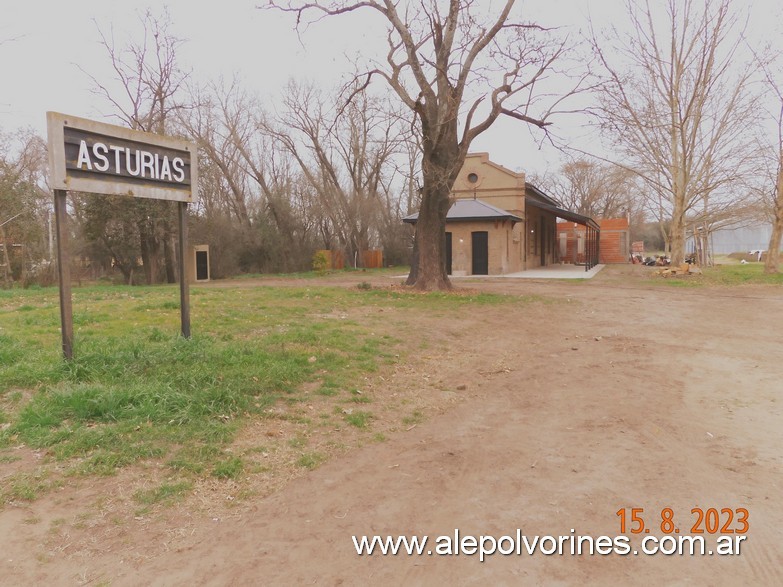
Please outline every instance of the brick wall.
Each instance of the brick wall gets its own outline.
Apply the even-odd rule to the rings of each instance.
[[[619,263],[628,263],[630,254],[629,239],[629,224],[626,218],[597,220],[601,230],[600,237],[599,262],[604,264]],[[566,234],[566,252],[563,260],[567,262],[584,262],[584,255],[577,252],[579,235],[584,239],[585,229],[584,225],[576,225],[572,222],[559,222],[557,226],[558,242],[560,242],[561,234]]]

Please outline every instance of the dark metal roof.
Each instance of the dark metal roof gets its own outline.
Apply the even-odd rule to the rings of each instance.
[[[475,221],[498,220],[506,219],[521,223],[522,218],[502,209],[498,208],[480,200],[474,199],[459,199],[453,203],[447,214],[447,222]],[[414,224],[418,221],[418,212],[403,218],[403,222]]]
[[[549,196],[533,184],[526,182],[526,196],[525,200],[526,204],[551,212],[564,220],[569,220],[592,228],[600,231],[599,225],[592,218],[575,213],[560,207],[560,203],[553,198]]]
[[[557,216],[557,217],[590,227],[596,230],[600,231],[600,227],[596,221],[589,217],[578,214],[553,205],[548,204],[531,198],[526,198],[526,206],[528,205],[551,212]]]
[[[521,223],[522,218],[478,199],[458,199],[452,205],[447,214],[447,222],[475,221],[498,220],[506,219]],[[559,207],[557,202],[534,185],[526,183],[526,191],[525,204],[553,213],[560,218],[590,227],[596,230],[600,230],[598,223],[589,217],[581,215]],[[414,224],[418,221],[418,212],[403,218],[403,222]]]
[[[528,182],[525,183],[526,193],[526,199],[536,198],[540,199],[544,203],[552,206],[559,207],[560,203],[553,198],[549,196],[540,189],[534,185]]]

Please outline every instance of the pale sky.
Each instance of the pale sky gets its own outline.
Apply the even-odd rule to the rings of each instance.
[[[129,34],[140,30],[139,17],[148,7],[157,15],[167,5],[174,35],[185,40],[178,56],[182,68],[192,70],[193,81],[200,82],[238,75],[244,87],[273,103],[290,79],[311,80],[328,89],[337,86],[342,76],[351,71],[350,57],[385,49],[385,26],[380,18],[366,18],[370,14],[335,18],[312,26],[298,38],[294,28],[294,16],[254,8],[265,0],[228,0],[204,2],[189,0],[169,0],[163,3],[146,0],[28,0],[24,2],[0,0],[4,9],[0,29],[0,129],[6,132],[29,126],[45,137],[45,112],[51,110],[104,121],[111,106],[90,91],[92,82],[79,66],[101,80],[111,77],[109,57],[99,42],[98,26],[108,34],[113,26],[119,44],[125,44]],[[508,121],[487,132],[473,144],[472,151],[489,151],[492,160],[516,170],[541,173],[557,167],[563,155],[546,145],[539,149],[522,123]],[[586,27],[588,11],[600,26],[623,18],[622,0],[518,0],[524,17],[548,26]],[[777,0],[737,0],[740,6],[750,7],[753,38],[773,38],[773,28],[781,29],[779,21],[783,14]],[[559,124],[574,124],[564,120]]]

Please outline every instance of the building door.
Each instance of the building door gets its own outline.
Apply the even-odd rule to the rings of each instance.
[[[452,232],[446,232],[445,235],[446,240],[445,241],[446,268],[446,273],[451,276],[452,272]]]
[[[472,232],[472,275],[488,275],[488,231],[479,231],[477,232]]]
[[[545,219],[542,215],[540,218],[540,232],[539,230],[540,238],[540,264],[542,267],[546,266],[546,252],[549,242],[548,236],[546,232],[546,227]]]
[[[567,233],[561,232],[559,235],[559,257],[561,261],[566,260],[567,256]]]
[[[209,279],[208,251],[196,251],[196,281],[203,281]]]

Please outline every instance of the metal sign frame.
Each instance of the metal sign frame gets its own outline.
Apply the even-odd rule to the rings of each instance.
[[[54,112],[47,112],[50,185],[54,190],[62,343],[63,356],[68,360],[73,359],[73,329],[72,302],[66,204],[68,191],[74,191],[176,201],[178,206],[178,223],[179,241],[178,262],[180,283],[181,335],[190,339],[190,319],[189,286],[185,262],[185,253],[187,245],[187,205],[192,201],[198,185],[197,145],[188,141],[144,132]]]
[[[129,129],[122,127],[53,112],[47,112],[47,123],[49,146],[50,180],[53,189],[178,201],[191,202],[194,189],[198,182],[196,145],[188,141]]]

